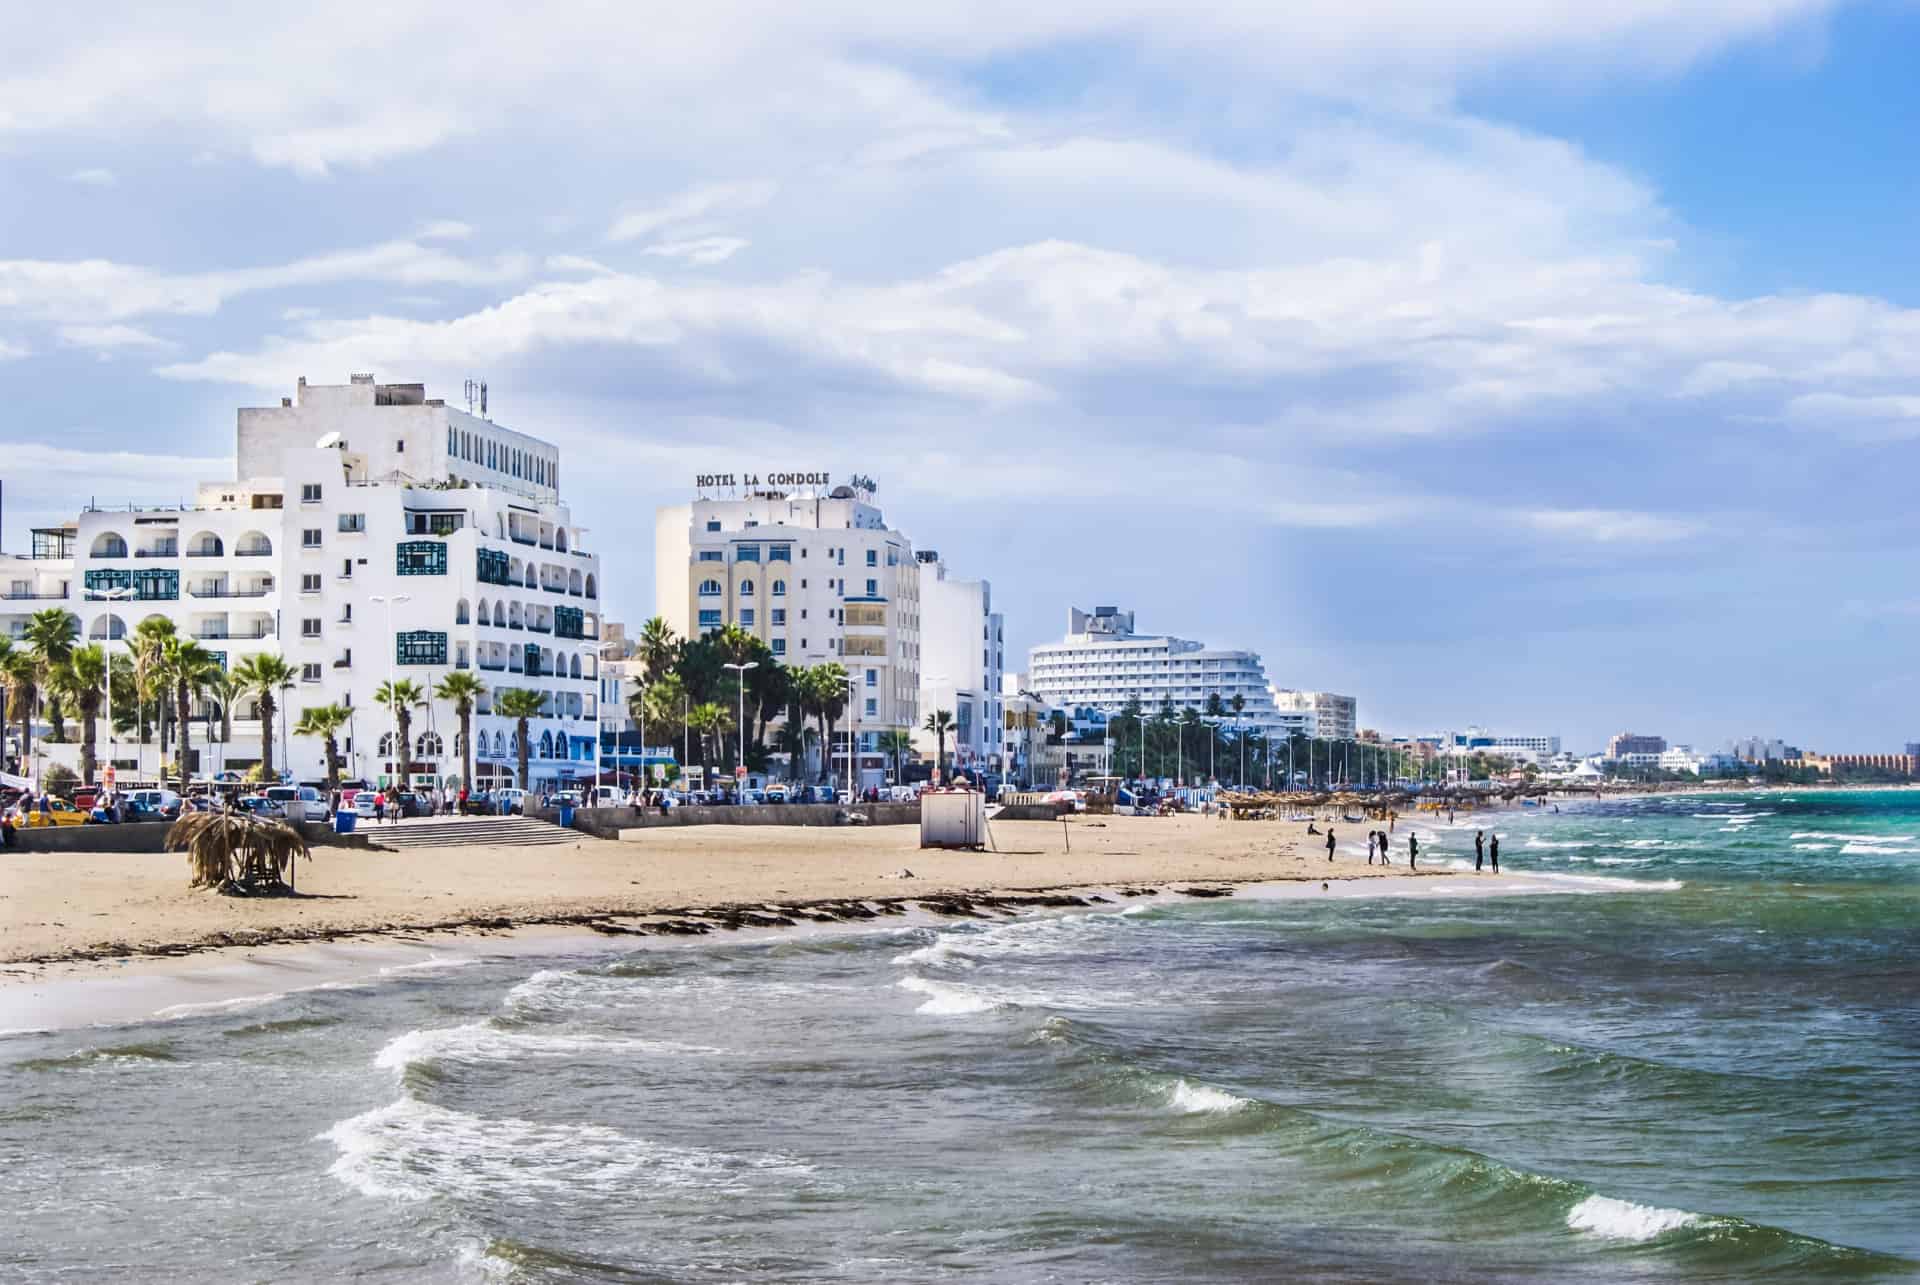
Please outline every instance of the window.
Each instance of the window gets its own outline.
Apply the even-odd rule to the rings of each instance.
[[[736,553],[736,561],[758,563],[761,559],[761,546],[753,544],[738,546]]]
[[[403,576],[426,575],[445,575],[447,571],[447,545],[440,540],[425,540],[401,542],[396,545],[396,574]]]
[[[771,624],[777,627],[786,625],[786,610],[783,608],[773,608],[771,614]]]
[[[877,579],[866,579],[866,596],[871,597],[877,596]]]
[[[317,483],[302,484],[301,503],[306,504],[320,503],[322,497],[322,486]]]
[[[724,562],[724,552],[719,550],[701,550],[697,561],[717,563]]]
[[[365,533],[365,513],[352,513],[338,515],[338,531],[345,533]]]
[[[340,578],[345,579],[351,579],[353,572],[353,562],[351,558],[343,559]]]
[[[722,613],[718,610],[701,610],[698,614],[698,623],[700,628],[704,629],[720,627]]]
[[[308,528],[303,530],[302,537],[302,547],[307,548],[320,548],[322,543],[322,531],[318,528]]]
[[[875,567],[878,565],[877,560],[877,551],[870,549],[866,551],[865,558],[867,567]]]
[[[716,597],[722,595],[722,586],[718,580],[710,579],[701,582],[698,592],[701,597]]]
[[[877,698],[867,698],[865,701],[865,715],[870,718],[877,715]]]
[[[706,530],[709,532],[719,532],[722,528],[721,523],[717,520],[709,520],[706,524]]]
[[[791,545],[774,545],[769,548],[768,560],[791,562]]]
[[[301,630],[302,637],[309,638],[316,638],[321,636],[321,620],[317,618],[303,618]]]
[[[447,657],[447,633],[434,631],[409,631],[395,634],[395,662],[402,665],[445,665]]]
[[[772,582],[770,591],[772,596],[777,597],[785,596],[786,592],[786,581],[777,579]]]
[[[772,652],[775,656],[784,656],[786,653],[786,640],[782,638],[776,638],[772,640],[771,648]]]
[[[301,579],[301,593],[306,594],[312,594],[321,592],[321,576],[317,573],[303,573]]]
[[[301,681],[305,683],[319,683],[321,679],[321,665],[317,663],[304,663],[301,669]]]
[[[866,687],[872,688],[877,686],[877,669],[869,668],[865,670],[864,678]]]
[[[747,579],[740,582],[738,591],[740,596],[744,598],[752,596],[756,587],[753,580]]]
[[[504,552],[482,548],[477,551],[477,561],[476,578],[482,582],[504,585],[513,584],[509,556]]]
[[[739,613],[740,618],[739,623],[744,628],[751,628],[755,626],[756,620],[756,614],[754,608],[742,608]]]

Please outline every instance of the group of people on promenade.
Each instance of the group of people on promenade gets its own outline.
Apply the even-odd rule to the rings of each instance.
[[[1497,834],[1490,836],[1483,830],[1476,831],[1475,840],[1476,857],[1474,869],[1479,872],[1490,855],[1492,872],[1499,873],[1499,840]],[[1377,854],[1381,865],[1391,864],[1391,859],[1388,832],[1373,830],[1367,834],[1368,849],[1367,864],[1373,865]],[[1410,869],[1417,870],[1419,847],[1417,834],[1410,830],[1408,837],[1408,863]],[[1325,835],[1329,863],[1334,860],[1336,848],[1336,834],[1330,825]],[[1317,829],[1309,825],[1309,834],[1318,833]]]

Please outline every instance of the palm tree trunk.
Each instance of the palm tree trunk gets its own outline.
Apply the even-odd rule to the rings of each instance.
[[[81,755],[82,778],[84,783],[90,785],[95,783],[97,765],[96,748],[97,744],[96,723],[96,712],[90,704],[82,708],[83,721]]]
[[[272,696],[263,692],[257,704],[257,711],[260,715],[261,727],[261,767],[263,780],[271,780],[273,776],[273,725],[274,703]]]
[[[519,788],[524,791],[529,790],[529,771],[528,767],[529,753],[528,737],[529,733],[528,722],[525,718],[518,720],[517,753]]]
[[[473,770],[473,749],[471,741],[471,711],[463,707],[458,710],[459,723],[463,757],[462,762],[463,770],[462,787],[471,791]]]
[[[22,700],[21,775],[32,777],[32,720],[38,695],[36,687],[30,683],[21,685],[20,689]]]
[[[177,685],[175,694],[178,741],[177,747],[177,768],[183,791],[189,780],[191,692],[183,680]]]

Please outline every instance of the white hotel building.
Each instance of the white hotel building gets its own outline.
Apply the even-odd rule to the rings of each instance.
[[[907,536],[888,527],[867,479],[835,487],[824,474],[767,475],[764,480],[743,474],[708,480],[691,503],[660,508],[655,525],[655,611],[681,637],[696,637],[731,624],[763,640],[780,663],[792,666],[839,662],[854,680],[846,715],[836,727],[836,738],[850,731],[859,738],[861,783],[875,784],[892,762],[876,745],[881,731],[913,729],[920,720],[921,615],[919,567]],[[837,776],[845,776],[845,742],[833,748]]]
[[[1133,614],[1103,605],[1090,613],[1070,608],[1068,633],[1062,640],[1034,647],[1030,652],[1027,688],[1051,706],[1070,710],[1087,706],[1112,713],[1136,699],[1150,712],[1169,702],[1177,711],[1189,706],[1204,712],[1210,695],[1218,694],[1230,712],[1235,697],[1245,698],[1242,713],[1228,715],[1229,723],[1251,728],[1267,736],[1282,736],[1304,730],[1305,714],[1287,715],[1276,709],[1259,655],[1248,651],[1209,649],[1198,642],[1165,635],[1136,635]]]
[[[492,686],[473,719],[477,783],[506,783],[515,770],[514,723],[493,714],[493,695],[510,686],[540,691],[544,715],[530,723],[530,776],[535,787],[593,776],[601,570],[559,498],[558,448],[425,396],[422,384],[377,385],[371,375],[355,375],[343,386],[300,385],[280,406],[238,410],[236,481],[201,484],[195,504],[181,508],[90,509],[62,526],[35,530],[31,555],[0,558],[0,629],[17,636],[33,610],[60,604],[80,619],[82,638],[115,649],[143,619],[164,615],[230,667],[253,652],[280,652],[297,671],[295,689],[282,694],[283,726],[275,727],[276,763],[304,782],[324,780],[323,748],[316,740],[285,737],[304,707],[340,703],[356,712],[343,752],[345,776],[377,781],[400,769],[388,711],[374,702],[374,690],[389,679],[412,680],[428,690],[450,671],[470,670]],[[413,713],[410,765],[416,785],[446,783],[462,769],[452,705],[437,698]],[[257,710],[238,708],[233,742],[214,751],[219,764],[239,768],[258,761]],[[116,746],[119,764],[149,776],[157,764],[156,746],[137,767],[125,741]],[[202,772],[213,766],[199,745]]]
[[[917,554],[922,612],[920,694],[921,724],[914,726],[915,751],[929,761],[936,755],[938,738],[924,728],[924,715],[943,708],[954,716],[954,729],[945,739],[951,769],[971,774],[1006,771],[1002,739],[1003,616],[993,611],[990,582],[954,576],[934,550]]]
[[[1275,689],[1272,693],[1276,708],[1283,717],[1297,717],[1302,720],[1301,730],[1311,737],[1333,740],[1355,740],[1357,733],[1357,702],[1355,698],[1328,692]]]

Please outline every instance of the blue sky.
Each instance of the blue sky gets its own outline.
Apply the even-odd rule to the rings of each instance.
[[[820,467],[875,475],[888,513],[920,543],[993,580],[1016,649],[1058,634],[1069,603],[1132,605],[1145,625],[1263,652],[1276,682],[1356,693],[1365,723],[1406,732],[1476,723],[1592,744],[1628,726],[1710,746],[1755,731],[1826,750],[1889,750],[1920,736],[1913,483],[1920,454],[1920,176],[1912,159],[1920,6],[1799,0],[1619,1],[1599,11],[1537,0],[1236,2],[933,6],[739,3],[620,13],[398,2],[365,17],[266,4],[208,19],[155,12],[37,14],[33,52],[0,54],[0,383],[6,547],[85,501],[175,499],[228,467],[234,408],[365,369],[455,395],[468,375],[490,380],[497,419],[563,445],[576,512],[608,555],[610,608],[631,620],[650,610],[650,513],[707,468]]]

